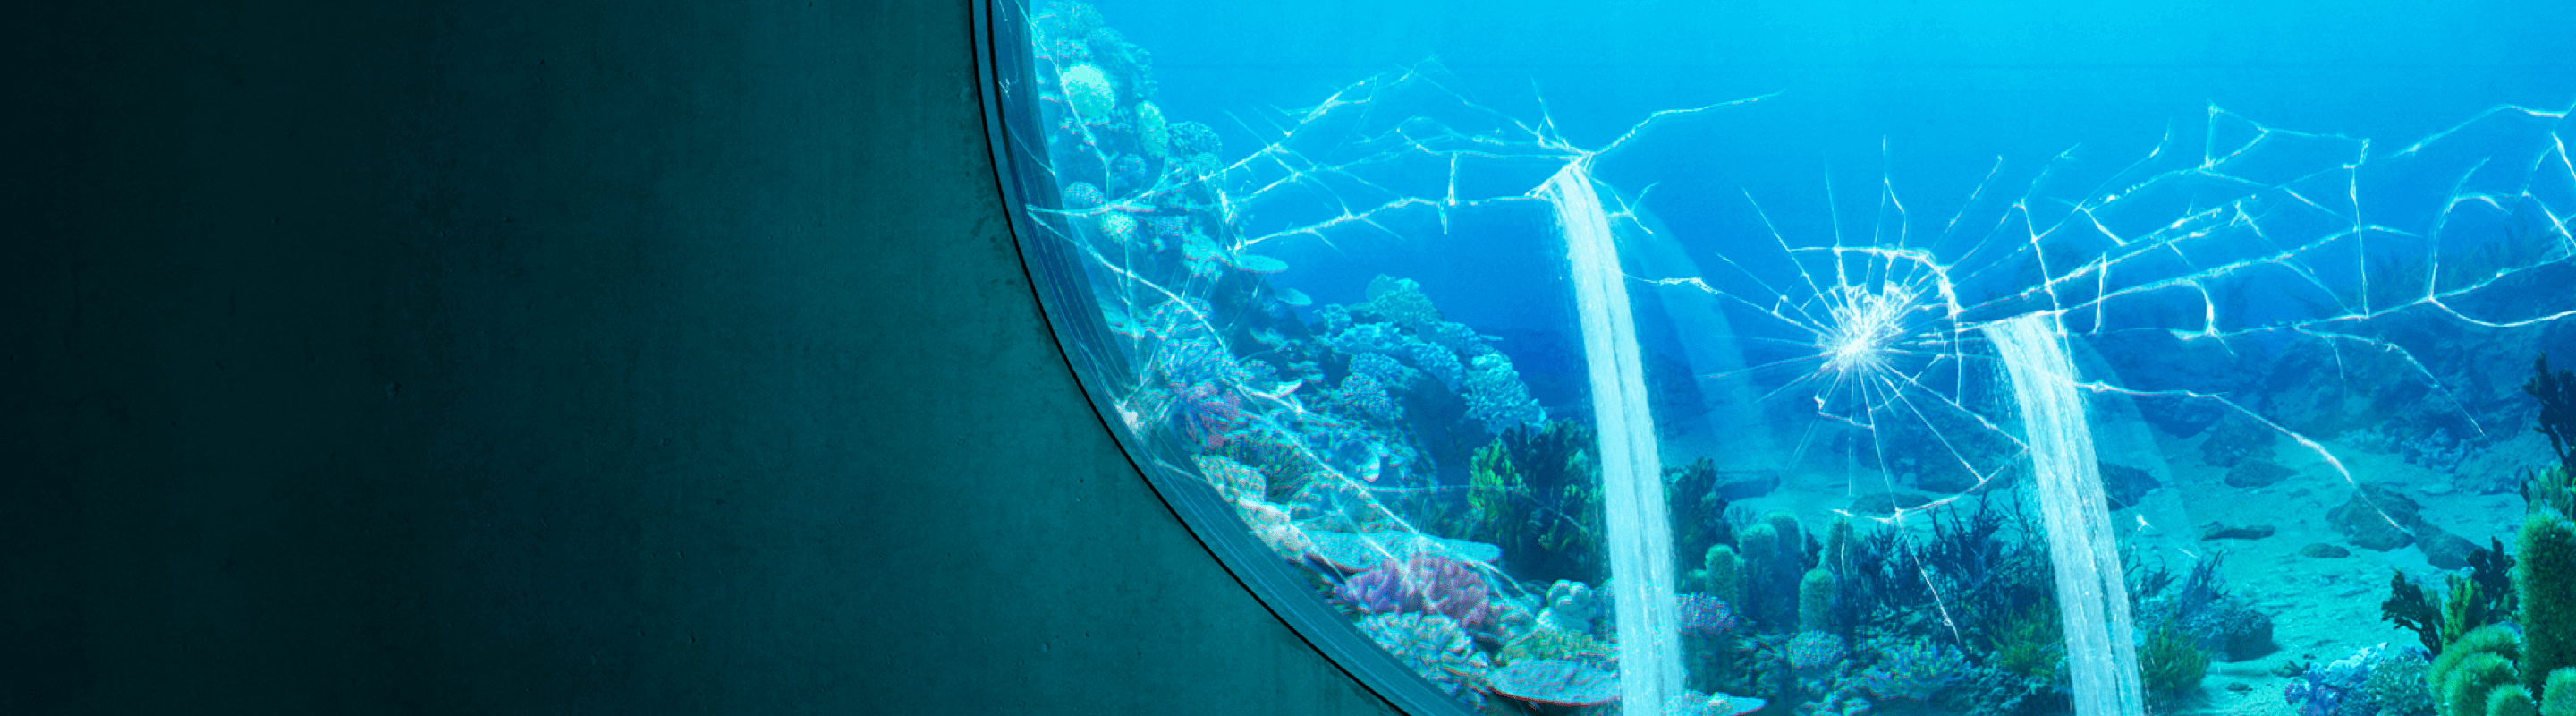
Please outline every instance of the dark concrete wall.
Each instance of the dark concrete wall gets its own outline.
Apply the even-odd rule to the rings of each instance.
[[[11,12],[5,199],[8,255],[0,260],[6,376],[0,393],[0,713],[1383,713],[1385,707],[1288,632],[1198,546],[1116,451],[1052,346],[1000,214],[978,108],[965,2],[619,2],[69,3]]]

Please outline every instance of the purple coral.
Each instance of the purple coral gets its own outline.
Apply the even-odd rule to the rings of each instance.
[[[2326,664],[2312,666],[2284,688],[2284,699],[2302,716],[2353,716],[2357,711],[2366,714],[2380,711],[2363,690],[2374,670],[2390,659],[2414,657],[2412,649],[2389,649],[2385,643],[2362,649],[2345,658]]]
[[[1388,561],[1379,567],[1352,577],[1336,589],[1335,597],[1342,602],[1367,613],[1421,613],[1447,616],[1470,628],[1481,626],[1492,613],[1487,583],[1469,564],[1439,556],[1418,554],[1405,561]]]
[[[1699,636],[1717,636],[1734,630],[1739,624],[1738,616],[1730,605],[1715,597],[1703,594],[1690,593],[1680,595],[1677,604],[1680,630],[1684,635]]]

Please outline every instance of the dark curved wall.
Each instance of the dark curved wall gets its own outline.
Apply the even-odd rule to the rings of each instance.
[[[718,4],[640,0],[560,3],[64,3],[11,13],[5,204],[9,239],[0,272],[7,373],[0,404],[0,713],[1383,713],[1386,707],[1304,645],[1220,569],[1126,463],[1079,395],[1041,320],[1000,213],[978,103],[964,2]]]

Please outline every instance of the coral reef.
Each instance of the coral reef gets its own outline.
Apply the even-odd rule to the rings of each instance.
[[[1680,631],[1686,636],[1709,637],[1721,636],[1735,631],[1740,623],[1731,605],[1716,597],[1694,593],[1685,593],[1678,596],[1676,613]]]
[[[1541,624],[1524,635],[1510,641],[1499,651],[1496,661],[1503,664],[1534,660],[1567,659],[1590,660],[1606,657],[1608,650],[1607,646],[1588,635],[1551,627]]]
[[[1487,432],[1498,434],[1514,428],[1527,428],[1543,425],[1547,419],[1545,410],[1531,397],[1508,358],[1497,352],[1476,356],[1464,380],[1464,388],[1469,417],[1481,423]]]
[[[1077,115],[1088,123],[1097,124],[1109,120],[1115,108],[1115,92],[1106,74],[1097,67],[1085,64],[1072,66],[1063,71],[1060,80],[1068,103]]]
[[[1437,614],[1454,619],[1461,625],[1472,628],[1482,626],[1492,612],[1489,602],[1489,588],[1485,580],[1470,564],[1434,555],[1419,554],[1402,561],[1390,561],[1378,568],[1352,577],[1335,590],[1335,598],[1362,612],[1375,614],[1394,613]]]
[[[2365,648],[2329,664],[2310,666],[2284,687],[2283,698],[2302,716],[2422,716],[2432,711],[2431,694],[2424,681],[2425,658],[2421,650],[2411,647],[2392,648],[2384,644]]]
[[[1170,145],[1169,127],[1160,109],[1150,102],[1142,102],[1137,107],[1137,131],[1141,148],[1145,156],[1161,159],[1167,155]]]
[[[1607,594],[1595,591],[1584,583],[1560,580],[1550,586],[1544,598],[1545,607],[1538,616],[1540,626],[1577,634],[1593,634],[1602,631],[1597,621],[1608,611]]]
[[[1371,280],[1365,290],[1365,302],[1352,306],[1354,312],[1398,325],[1418,333],[1423,332],[1423,326],[1440,322],[1441,316],[1431,300],[1416,281],[1380,275]]]
[[[1374,615],[1360,620],[1357,627],[1373,642],[1446,693],[1472,708],[1479,700],[1477,691],[1484,688],[1486,677],[1492,667],[1484,655],[1474,649],[1472,638],[1459,622],[1443,615],[1412,613]]]
[[[1515,662],[1490,673],[1490,687],[1494,694],[1535,704],[1571,707],[1597,706],[1617,700],[1621,693],[1617,675],[1587,663],[1554,659],[1535,659]]]
[[[1871,646],[1877,661],[1857,677],[1861,686],[1881,700],[1929,701],[1945,689],[1963,680],[1973,667],[1956,648],[1935,645],[1921,639],[1906,639]]]
[[[1792,637],[1785,647],[1785,655],[1790,666],[1799,669],[1827,669],[1839,665],[1849,652],[1840,636],[1820,631],[1803,631]]]
[[[1718,693],[1704,693],[1696,691],[1686,691],[1667,700],[1664,711],[1667,716],[1740,716],[1761,710],[1768,704],[1762,699]]]

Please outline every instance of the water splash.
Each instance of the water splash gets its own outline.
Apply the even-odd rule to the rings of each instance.
[[[2065,335],[2054,314],[2031,314],[1983,326],[1983,334],[1995,345],[2008,372],[2024,425],[2044,524],[2050,548],[2077,716],[2136,716],[2144,711],[2128,594],[2097,465],[2083,397],[2076,389],[2075,370],[2064,345]]]
[[[1570,260],[1600,448],[1605,527],[1621,653],[1622,712],[1627,716],[1661,716],[1666,699],[1682,691],[1683,667],[1675,602],[1673,545],[1653,418],[1650,411],[1633,314],[1610,225],[1583,161],[1568,164],[1535,193],[1554,206]]]

